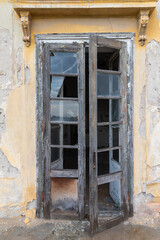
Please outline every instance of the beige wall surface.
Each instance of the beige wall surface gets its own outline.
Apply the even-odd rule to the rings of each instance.
[[[11,217],[23,214],[27,216],[34,216],[36,205],[36,116],[35,105],[36,101],[35,56],[35,49],[34,34],[61,33],[115,32],[132,32],[136,33],[135,39],[134,62],[134,150],[134,207],[136,214],[140,211],[147,215],[148,208],[155,216],[159,216],[158,207],[160,203],[160,117],[160,57],[160,0],[157,4],[156,8],[151,15],[147,30],[147,40],[145,46],[141,47],[138,42],[137,17],[97,18],[65,18],[61,17],[55,18],[33,18],[31,30],[31,46],[26,48],[22,40],[23,36],[20,18],[13,9],[10,1],[2,0],[0,2],[0,201],[0,217]]]

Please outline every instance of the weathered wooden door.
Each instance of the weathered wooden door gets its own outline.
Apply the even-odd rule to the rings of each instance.
[[[90,136],[89,143],[90,147],[89,168],[89,190],[89,213],[91,229],[92,233],[96,232],[103,228],[108,228],[117,224],[128,217],[128,203],[127,170],[127,90],[127,56],[126,43],[105,38],[97,35],[91,34],[89,44],[89,72],[90,76],[89,81],[89,105],[90,109],[89,114],[90,127],[89,132]],[[101,53],[106,52],[106,57]]]
[[[65,214],[65,210],[74,209],[77,214],[78,211],[80,219],[84,219],[84,205],[85,183],[85,101],[85,73],[84,66],[85,62],[84,53],[84,45],[75,43],[71,44],[55,43],[56,44],[46,43],[44,45],[43,80],[43,121],[44,127],[43,131],[44,159],[44,218],[50,218],[53,211],[60,207]],[[75,187],[75,194],[68,195],[67,188],[68,186]],[[56,188],[60,188],[58,194],[56,192]],[[74,196],[78,194],[78,198]]]

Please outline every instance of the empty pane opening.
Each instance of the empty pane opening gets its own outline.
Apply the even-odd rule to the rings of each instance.
[[[119,69],[119,50],[117,50],[115,49],[102,46],[103,47],[98,47],[97,58],[97,64],[98,62],[97,67],[98,69],[111,70],[118,71]]]
[[[77,98],[78,96],[78,90],[77,81],[77,77],[65,76],[51,76],[50,90],[50,94],[51,98],[63,97],[66,98]]]
[[[98,208],[99,212],[111,212],[109,213],[115,212],[120,210],[121,206],[121,185],[120,180],[117,180],[112,182],[104,184],[98,186]]]

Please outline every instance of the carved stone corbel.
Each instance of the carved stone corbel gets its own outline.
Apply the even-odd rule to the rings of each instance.
[[[28,11],[20,11],[21,22],[22,26],[23,34],[23,40],[25,44],[26,47],[29,47],[31,43],[31,23],[30,12]]]
[[[144,11],[140,11],[138,18],[138,33],[139,35],[138,40],[140,45],[143,46],[144,46],[146,39],[147,39],[146,32],[149,20],[149,12],[151,11],[147,10],[142,10]]]

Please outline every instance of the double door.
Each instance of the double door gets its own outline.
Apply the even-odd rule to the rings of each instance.
[[[100,228],[113,226],[127,218],[129,209],[128,200],[127,171],[127,60],[127,52],[126,43],[105,38],[91,33],[88,43],[77,43],[67,44],[63,43],[45,44],[44,51],[43,77],[44,81],[43,86],[44,97],[43,100],[44,122],[45,129],[43,138],[44,146],[44,161],[45,167],[44,176],[44,217],[49,218],[55,215],[63,215],[77,216],[81,219],[89,218],[91,233],[97,232]]]

